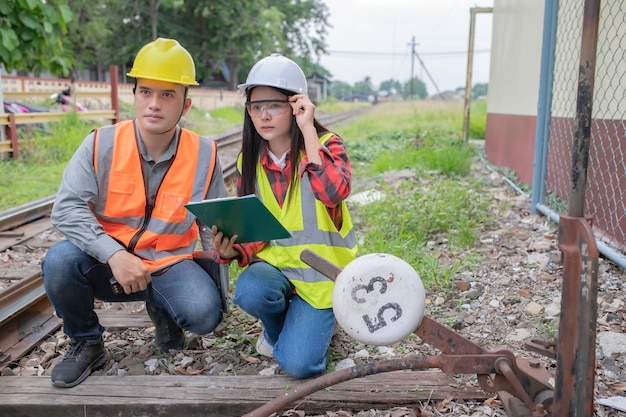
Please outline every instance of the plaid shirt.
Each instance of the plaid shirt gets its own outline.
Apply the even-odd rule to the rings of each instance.
[[[299,165],[299,173],[300,179],[306,172],[308,174],[312,190],[316,199],[322,202],[327,208],[329,214],[338,229],[342,226],[342,213],[340,203],[348,197],[351,191],[351,168],[349,158],[344,144],[339,136],[333,135],[326,142],[319,151],[323,164],[318,165],[309,161],[307,155],[302,158]],[[261,153],[260,162],[268,177],[273,192],[281,208],[285,201],[292,176],[292,168],[289,158],[289,150],[286,157],[286,166],[282,169],[270,158],[266,145]],[[255,261],[254,255],[267,245],[267,242],[254,242],[245,244],[236,244],[235,248],[242,254],[237,259],[240,266],[244,266]],[[237,174],[237,189],[239,194],[241,183],[241,177]]]

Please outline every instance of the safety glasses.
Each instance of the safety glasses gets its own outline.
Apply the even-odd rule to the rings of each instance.
[[[289,110],[291,110],[291,106],[288,100],[266,100],[250,101],[246,102],[246,108],[251,117],[261,117],[264,110],[271,116],[276,116],[284,113]]]

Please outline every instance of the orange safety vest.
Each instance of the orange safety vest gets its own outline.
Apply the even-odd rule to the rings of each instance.
[[[175,157],[157,190],[154,207],[150,206],[142,169],[142,158],[139,150],[137,129],[133,121],[129,120],[95,130],[94,151],[94,166],[98,182],[99,196],[94,211],[99,222],[107,233],[125,246],[128,250],[141,258],[151,272],[162,268],[184,259],[191,259],[200,233],[194,217],[183,205],[191,201],[202,201],[205,197],[212,178],[216,162],[216,145],[214,141],[201,141],[198,135],[182,128]]]

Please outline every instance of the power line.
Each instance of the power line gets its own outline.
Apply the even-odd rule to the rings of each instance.
[[[348,51],[330,50],[327,51],[328,55],[344,55],[368,57],[411,57],[413,53],[409,52],[404,53],[382,52],[354,51]],[[467,55],[468,51],[449,51],[445,52],[425,52],[421,53],[421,56],[434,56],[457,55]],[[478,50],[474,50],[474,54],[479,53],[486,53],[490,52],[490,49],[480,49]]]

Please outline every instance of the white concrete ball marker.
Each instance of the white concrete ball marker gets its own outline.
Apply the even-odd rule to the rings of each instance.
[[[338,323],[348,335],[360,342],[375,345],[387,345],[395,343],[412,333],[420,324],[424,314],[425,300],[425,291],[418,273],[404,260],[389,254],[374,253],[358,257],[347,265],[338,275],[333,292],[333,310]]]

